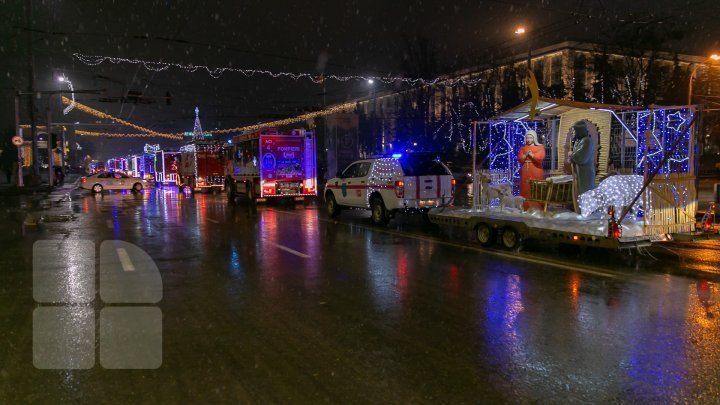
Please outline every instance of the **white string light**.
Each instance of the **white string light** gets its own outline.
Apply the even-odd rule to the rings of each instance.
[[[213,78],[217,79],[227,72],[240,73],[247,77],[258,75],[263,75],[275,78],[289,78],[295,80],[305,79],[321,85],[325,80],[334,80],[342,82],[353,81],[364,81],[370,83],[376,81],[386,84],[391,84],[400,82],[411,85],[426,85],[445,84],[450,86],[461,83],[472,85],[482,82],[480,78],[475,79],[438,77],[430,80],[419,78],[411,78],[396,76],[331,75],[287,72],[276,72],[260,69],[246,69],[226,67],[212,67],[205,65],[198,65],[192,64],[186,65],[179,63],[156,61],[150,61],[107,56],[89,55],[78,53],[73,53],[73,57],[88,65],[95,66],[107,62],[115,64],[130,64],[141,65],[150,71],[159,72],[174,68],[182,69],[188,72],[205,71]]]
[[[644,180],[642,175],[614,175],[605,179],[595,188],[581,194],[578,198],[578,203],[583,217],[587,217],[596,212],[603,212],[610,206],[614,206],[619,210],[623,207],[629,205],[642,188]],[[636,214],[641,207],[640,201],[636,201],[633,210]],[[653,207],[648,207],[649,212]]]
[[[68,83],[67,84],[70,90],[71,100],[70,104],[63,110],[63,115],[67,115],[69,112],[73,110],[76,104],[75,99],[74,93],[74,89],[71,81],[63,74],[59,79],[60,82]]]

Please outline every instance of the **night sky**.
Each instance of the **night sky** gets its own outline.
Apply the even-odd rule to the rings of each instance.
[[[294,115],[329,104],[370,95],[370,86],[364,82],[328,82],[325,101],[322,87],[307,80],[275,79],[259,76],[249,78],[237,73],[226,73],[216,80],[201,70],[191,73],[176,68],[157,73],[132,64],[88,66],[71,56],[75,53],[190,64],[319,74],[358,75],[407,75],[403,60],[409,44],[416,43],[418,37],[427,37],[437,56],[437,74],[488,63],[490,59],[526,52],[526,43],[512,34],[519,23],[531,27],[534,48],[567,40],[616,41],[619,33],[626,36],[640,29],[682,39],[664,42],[665,49],[702,56],[720,47],[720,5],[717,0],[697,1],[558,0],[532,1],[379,1],[186,1],[156,0],[152,1],[32,0],[33,16],[29,25],[25,19],[25,1],[2,1],[0,15],[5,22],[0,29],[0,64],[7,73],[2,78],[2,89],[9,94],[13,88],[27,89],[27,29],[32,28],[38,90],[58,90],[65,87],[54,78],[65,73],[78,90],[100,90],[99,94],[77,94],[79,102],[157,131],[192,131],[194,106],[199,106],[204,129],[225,128]],[[93,117],[74,111],[67,116],[54,118],[68,122],[95,122]],[[129,91],[143,93],[144,103],[119,102],[121,96]],[[121,149],[139,148],[143,142],[103,141]],[[128,128],[106,126],[103,131],[131,132]],[[390,89],[376,84],[375,91]],[[170,93],[171,105],[164,99]]]

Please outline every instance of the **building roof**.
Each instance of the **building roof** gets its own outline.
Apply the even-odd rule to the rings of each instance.
[[[638,110],[642,107],[638,107],[608,104],[590,103],[576,101],[546,98],[540,97],[536,108],[537,112],[535,119],[542,120],[552,118],[574,109],[600,109],[616,111],[621,111]],[[490,119],[490,121],[505,120],[521,120],[528,119],[531,106],[531,100],[529,99],[515,107],[499,114]]]

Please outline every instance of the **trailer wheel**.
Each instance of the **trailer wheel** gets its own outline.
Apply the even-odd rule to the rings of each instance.
[[[520,236],[516,229],[510,226],[506,226],[508,227],[503,228],[503,232],[501,238],[502,244],[505,248],[509,249],[513,249],[520,245]]]
[[[481,223],[476,226],[476,235],[477,239],[481,246],[488,247],[494,245],[497,241],[497,230],[488,225],[489,224]]]

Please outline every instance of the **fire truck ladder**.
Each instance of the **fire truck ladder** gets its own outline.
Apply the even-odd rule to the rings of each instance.
[[[709,206],[702,218],[701,223],[702,230],[705,231],[713,230],[715,226],[715,217],[716,203],[709,203]]]

